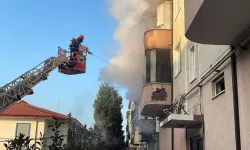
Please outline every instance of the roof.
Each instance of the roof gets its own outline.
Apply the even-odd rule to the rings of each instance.
[[[55,112],[49,110],[34,106],[28,103],[23,100],[22,100],[20,101],[19,101],[13,105],[7,108],[7,109],[0,113],[0,116],[17,117],[34,118],[49,118],[54,119],[52,118],[61,119],[68,119],[70,118],[66,115]],[[74,119],[76,120],[77,119],[73,118]]]

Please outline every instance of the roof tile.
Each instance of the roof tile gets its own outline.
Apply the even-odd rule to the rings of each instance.
[[[0,116],[4,116],[19,117],[31,117],[50,118],[64,119],[68,119],[69,117],[66,115],[65,115],[55,112],[49,110],[34,106],[28,103],[23,100],[21,100],[8,108],[4,111],[0,113]],[[75,119],[74,117],[73,119]]]

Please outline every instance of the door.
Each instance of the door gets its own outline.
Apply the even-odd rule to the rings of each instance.
[[[203,145],[201,136],[196,136],[191,138],[190,139],[190,146],[191,148],[189,149],[194,150],[203,150]]]

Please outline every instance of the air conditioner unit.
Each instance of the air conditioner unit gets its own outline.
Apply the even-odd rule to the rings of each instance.
[[[165,29],[171,29],[172,19],[172,9],[171,2],[169,1],[164,1],[163,3],[157,6],[157,26],[158,28],[162,28],[163,27]]]

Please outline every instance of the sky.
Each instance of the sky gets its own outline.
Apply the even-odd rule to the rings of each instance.
[[[46,0],[39,1],[29,0],[9,0],[0,2],[0,16],[1,20],[0,29],[0,64],[1,62],[0,86],[10,82],[25,72],[31,69],[46,59],[52,56],[57,56],[57,46],[67,48],[72,37],[76,37],[81,34],[85,35],[84,45],[86,45],[92,53],[108,61],[115,54],[120,44],[113,40],[113,36],[117,24],[110,14],[109,9],[108,1],[102,0],[76,0],[72,1]],[[70,112],[83,124],[91,125],[94,123],[93,114],[93,103],[96,97],[101,81],[99,81],[99,70],[108,64],[93,56],[89,55],[87,58],[87,73],[73,76],[62,75],[56,69],[49,75],[48,80],[42,82],[35,87],[33,95],[25,97],[22,99],[33,105],[61,113],[66,114]],[[122,112],[124,117],[124,121],[123,125],[125,126],[125,116],[127,107],[129,101],[125,99],[125,89],[119,89],[119,92],[124,99]]]

